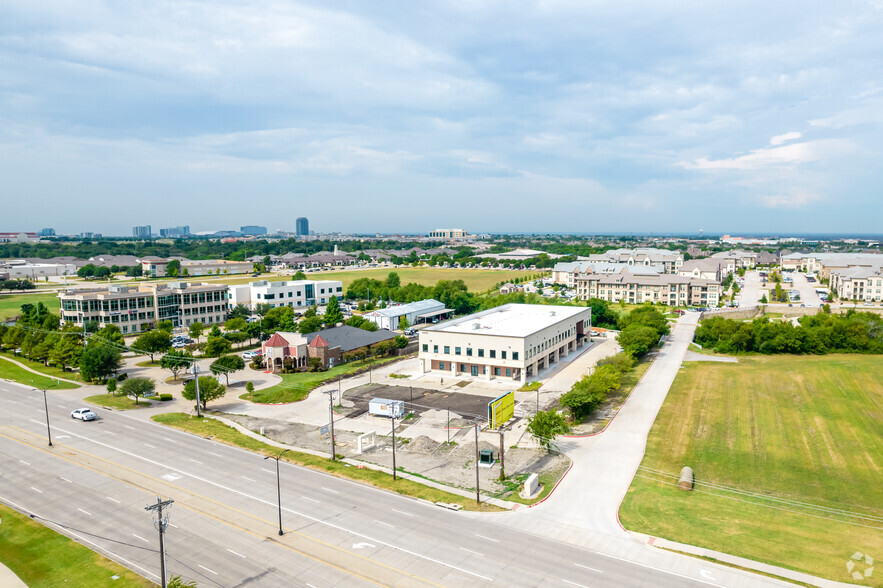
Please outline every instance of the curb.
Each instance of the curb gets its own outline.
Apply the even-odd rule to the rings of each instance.
[[[568,468],[555,485],[546,497],[539,501],[533,504],[527,506],[528,509],[538,506],[547,500],[552,496],[559,485],[563,481],[574,465],[574,460],[569,458],[570,460],[570,464]]]

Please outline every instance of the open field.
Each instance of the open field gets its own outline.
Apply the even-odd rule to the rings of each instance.
[[[357,481],[405,495],[419,498],[433,502],[459,503],[465,510],[492,512],[502,510],[497,507],[483,502],[479,506],[473,498],[468,498],[440,490],[400,477],[395,481],[390,473],[366,468],[361,469],[327,458],[294,451],[289,451],[281,459],[333,475]],[[192,417],[182,413],[168,413],[150,417],[153,421],[183,430],[224,443],[237,446],[266,455],[277,455],[280,449],[243,434],[233,428],[213,419]]]
[[[30,386],[51,388],[56,390],[61,389],[72,389],[79,388],[79,385],[62,381],[60,382],[50,377],[42,376],[26,370],[0,356],[0,379],[6,379],[21,383]]]
[[[86,397],[83,400],[88,403],[115,409],[122,410],[137,408],[143,408],[151,406],[151,402],[142,398],[138,400],[137,405],[132,397],[120,396],[108,393]]]
[[[50,310],[55,313],[59,313],[60,303],[56,293],[39,293],[31,294],[25,293],[21,294],[0,295],[0,321],[19,315],[21,305],[28,303],[33,304],[41,302]]]
[[[40,372],[52,378],[60,378],[77,381],[82,381],[78,372],[74,371],[64,371],[59,367],[53,365],[45,366],[42,362],[34,361],[20,355],[16,356],[12,352],[6,351],[0,352],[0,357],[7,357],[27,366],[32,369]]]
[[[274,386],[241,395],[241,399],[258,403],[273,404],[296,402],[305,399],[311,390],[327,382],[335,381],[339,377],[343,377],[370,366],[379,366],[402,358],[398,357],[390,358],[375,358],[351,362],[333,367],[325,371],[317,372],[303,372],[288,374],[279,374],[283,382]]]
[[[742,356],[739,363],[689,363],[681,370],[649,435],[646,454],[620,510],[621,521],[628,529],[774,564],[840,581],[852,581],[845,564],[856,551],[879,559],[883,549],[883,363],[881,356],[831,355],[827,356]],[[682,466],[692,466],[696,476],[696,490],[687,493],[674,488]],[[883,574],[875,574],[861,584],[883,587]]]
[[[2,540],[0,544],[0,560],[9,568],[28,586],[87,586],[99,588],[104,587],[147,587],[156,585],[135,573],[16,511],[0,504],[0,516],[2,520]]]

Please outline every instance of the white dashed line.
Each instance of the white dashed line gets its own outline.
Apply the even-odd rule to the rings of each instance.
[[[85,514],[89,516],[92,516],[91,513],[88,512],[82,509],[78,508],[79,511],[84,513]]]
[[[461,547],[459,547],[459,549],[479,556],[484,557],[484,555],[480,553]]]
[[[162,437],[162,439],[170,443],[175,443],[177,442],[173,440],[165,437]]]
[[[309,497],[304,496],[300,497],[305,500],[310,501],[315,503],[320,504],[320,501]]]
[[[217,572],[214,571],[204,566],[198,564],[198,568],[199,567],[213,574],[217,575]]]
[[[144,443],[144,445],[150,448],[151,448],[155,449],[156,447],[150,444],[146,443]]]
[[[415,516],[414,514],[403,511],[402,511],[395,509],[391,509],[392,511],[409,517],[413,517]]]
[[[213,452],[209,452],[210,454],[215,456],[218,457],[222,457],[221,455]]]
[[[580,584],[564,579],[560,580],[567,584],[578,587],[579,588],[590,588],[586,586],[581,584]]]
[[[191,458],[188,458],[189,461],[199,464],[202,464],[202,462]]]
[[[326,487],[321,487],[321,489],[337,494],[341,493],[340,492],[335,490],[330,489]]]
[[[265,468],[261,468],[262,470],[263,471],[269,473],[274,474],[276,473],[272,470],[267,469]]]
[[[475,536],[492,542],[498,543],[500,541],[499,540],[484,536],[479,534],[475,534]]]
[[[178,528],[180,528],[176,525],[171,523],[169,523],[170,526],[177,529]]]
[[[108,496],[109,497],[105,497],[108,499],[119,504],[122,503],[119,500],[112,498]]]
[[[131,426],[127,425],[124,425],[124,427],[131,430],[135,430],[135,428]]]
[[[574,563],[574,565],[581,568],[599,573],[605,573],[601,570],[600,570],[580,564],[576,563]]]
[[[69,483],[73,483],[72,481],[64,477],[61,477],[59,478]]]
[[[35,487],[31,486],[31,489],[36,491],[37,492],[41,494],[44,492]]]
[[[256,482],[256,480],[249,478],[243,475],[244,476],[240,476],[244,479],[251,482]]]
[[[23,460],[19,459],[20,462],[25,465],[30,466],[30,463]]]
[[[59,408],[64,409],[66,408],[62,405],[58,405],[59,404],[55,405]]]
[[[394,525],[378,520],[374,519],[376,520],[374,522],[379,524],[387,526],[393,528],[395,528]]]
[[[132,536],[133,536],[145,542],[149,542],[148,540],[138,535],[133,533]]]
[[[247,557],[230,549],[225,549],[229,552],[235,555],[245,559]]]

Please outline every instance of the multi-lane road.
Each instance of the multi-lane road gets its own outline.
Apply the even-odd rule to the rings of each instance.
[[[92,422],[72,421],[69,414],[77,405],[62,392],[48,393],[54,446],[48,448],[42,392],[0,381],[0,500],[118,561],[154,581],[159,581],[158,537],[145,506],[160,497],[174,499],[166,540],[168,571],[207,586],[488,586],[557,586],[561,587],[775,585],[784,583],[737,571],[711,566],[735,582],[721,582],[653,568],[520,531],[480,517],[470,516],[282,462],[281,469],[283,536],[278,535],[277,484],[275,462],[262,456],[118,413],[99,409],[100,419]]]

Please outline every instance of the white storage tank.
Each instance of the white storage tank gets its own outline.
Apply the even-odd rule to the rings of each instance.
[[[399,419],[404,417],[404,401],[392,400],[380,398],[374,398],[369,401],[369,414],[378,416],[382,416]]]

